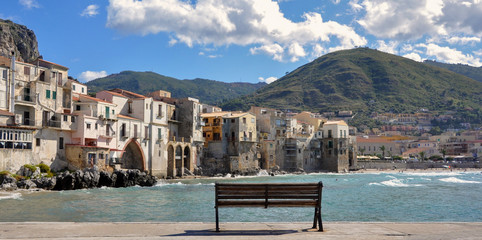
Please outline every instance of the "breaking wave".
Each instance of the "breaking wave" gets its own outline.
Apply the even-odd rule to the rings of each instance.
[[[424,186],[421,184],[411,184],[403,183],[402,180],[398,179],[393,179],[385,181],[378,183],[369,183],[369,185],[381,186],[396,187],[413,187]]]
[[[5,195],[1,194],[0,196],[0,200],[9,199],[21,199],[21,195],[22,197],[21,193],[9,193]]]
[[[474,181],[464,180],[453,177],[449,177],[449,178],[438,179],[441,181],[451,183],[480,183],[482,182]]]

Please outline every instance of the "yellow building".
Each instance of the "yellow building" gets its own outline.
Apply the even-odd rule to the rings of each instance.
[[[204,122],[203,131],[203,136],[205,140],[205,144],[203,145],[207,146],[209,141],[221,141],[222,139],[222,135],[223,117],[225,117],[231,115],[231,113],[229,112],[214,112],[210,113],[205,113],[201,114],[201,116]]]

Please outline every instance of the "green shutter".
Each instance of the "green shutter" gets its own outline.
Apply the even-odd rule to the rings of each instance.
[[[55,99],[56,99],[56,91],[53,91],[52,94],[53,95],[52,98]]]
[[[50,97],[50,90],[46,90],[46,98],[49,99]]]

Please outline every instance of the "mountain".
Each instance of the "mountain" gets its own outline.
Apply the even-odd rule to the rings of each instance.
[[[482,83],[482,67],[473,67],[468,65],[460,64],[450,64],[442,63],[430,60],[425,60],[424,63],[435,66],[447,69],[454,72],[468,77],[478,81]]]
[[[236,83],[228,83],[205,79],[181,80],[165,76],[152,72],[123,71],[123,72],[94,80],[86,83],[90,92],[96,92],[109,89],[118,88],[142,94],[146,94],[158,90],[165,90],[171,92],[172,97],[179,98],[191,97],[198,98],[201,102],[209,104],[215,104],[223,100],[231,99],[249,94],[266,85],[265,83],[259,83],[255,84],[238,82]]]
[[[34,32],[26,27],[12,22],[8,20],[4,20],[0,19],[0,54],[6,57],[10,57],[12,52],[15,52],[16,58],[17,60],[25,62],[31,62],[35,60],[39,57],[38,44],[36,37]]]
[[[316,112],[346,110],[351,110],[364,113],[367,115],[373,112],[392,112],[399,113],[414,112],[422,108],[427,108],[432,111],[453,110],[460,110],[467,109],[476,113],[474,117],[480,121],[482,113],[482,83],[447,70],[394,55],[367,48],[358,48],[350,50],[344,50],[327,54],[295,70],[276,81],[258,90],[252,94],[226,102],[221,106],[225,109],[245,109],[251,105],[270,107],[278,109],[307,110]]]

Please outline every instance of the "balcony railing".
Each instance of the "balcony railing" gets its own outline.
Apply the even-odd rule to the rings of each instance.
[[[35,94],[20,94],[16,96],[15,100],[21,102],[35,103],[36,98]]]

